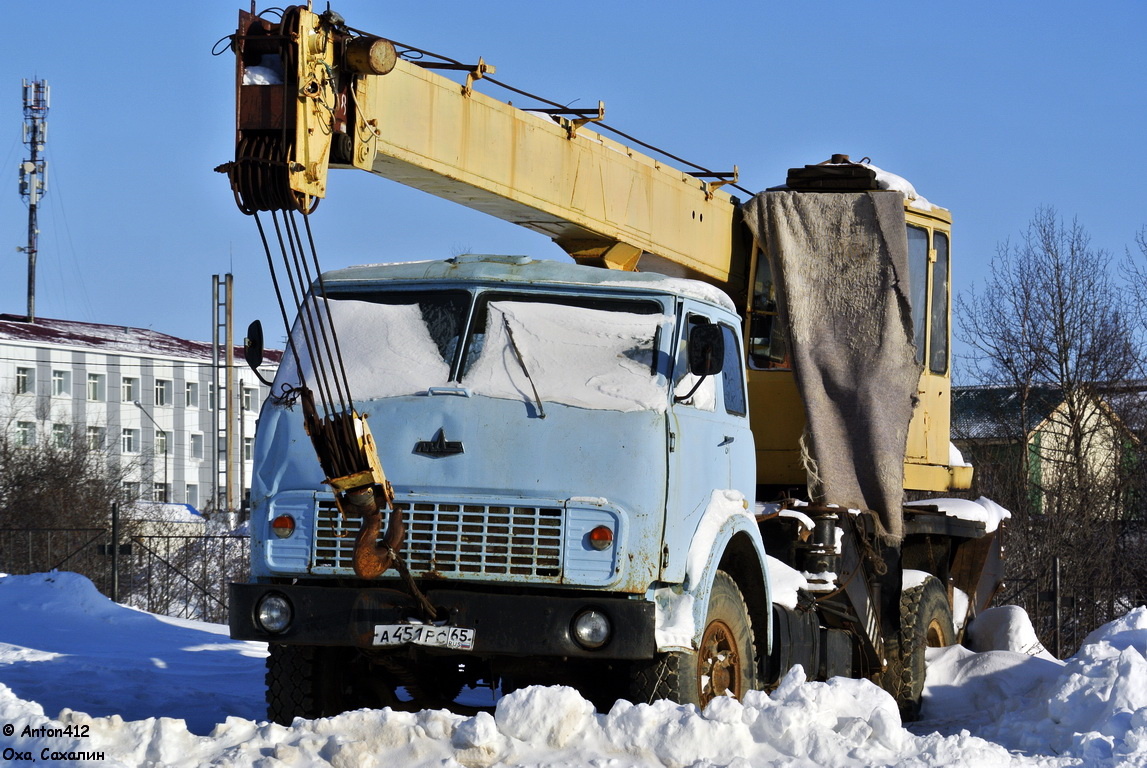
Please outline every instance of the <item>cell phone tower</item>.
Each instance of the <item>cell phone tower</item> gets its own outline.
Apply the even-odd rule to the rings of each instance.
[[[24,121],[23,142],[29,149],[29,157],[20,164],[19,188],[21,196],[28,205],[27,245],[20,249],[28,255],[28,269],[27,322],[35,322],[35,283],[38,236],[37,211],[39,202],[47,190],[46,162],[43,157],[47,135],[47,114],[49,107],[49,88],[45,80],[23,80],[23,103]]]

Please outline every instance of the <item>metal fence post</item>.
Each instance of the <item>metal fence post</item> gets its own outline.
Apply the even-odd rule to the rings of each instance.
[[[118,503],[113,503],[111,515],[112,540],[111,555],[111,564],[112,568],[111,581],[111,599],[118,604],[119,600],[119,507]]]
[[[1062,611],[1061,588],[1061,561],[1059,556],[1054,556],[1053,561],[1053,588],[1054,610],[1054,623],[1053,654],[1057,659],[1061,658],[1062,644]]]

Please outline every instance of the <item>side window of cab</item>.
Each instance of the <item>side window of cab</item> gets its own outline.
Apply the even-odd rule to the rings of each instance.
[[[739,347],[739,333],[730,326],[722,323],[720,327],[724,341],[723,365],[721,374],[724,406],[727,413],[740,416],[747,415],[745,387],[742,366],[742,358]]]
[[[726,413],[738,416],[747,416],[747,403],[740,345],[740,333],[727,323],[715,323],[705,315],[691,314],[688,320],[679,358],[679,369],[674,395],[677,402],[707,411],[715,411],[722,406]],[[717,374],[699,377],[690,372],[688,344],[695,326],[708,326],[720,329],[721,369]],[[721,403],[716,402],[720,391]]]

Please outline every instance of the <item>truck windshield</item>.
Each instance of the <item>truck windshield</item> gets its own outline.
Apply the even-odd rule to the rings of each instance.
[[[325,306],[335,327],[351,394],[357,400],[416,394],[448,383],[472,297],[465,291],[397,292],[349,293],[331,294]],[[315,381],[308,349],[324,343],[323,330],[326,325],[326,311],[308,300],[306,311],[319,320],[309,324],[306,334],[297,320],[292,330],[294,349],[302,359],[301,366],[296,365],[292,351],[288,349],[276,379],[276,391],[280,391],[280,384],[297,385],[302,377],[312,389]]]
[[[498,398],[530,401],[536,396],[545,402],[584,408],[626,411],[665,409],[667,399],[665,369],[656,352],[661,327],[669,320],[656,302],[575,297],[488,293],[480,297],[473,317],[459,382],[477,394]]]
[[[482,293],[476,299],[467,291],[392,292],[332,294],[326,304],[337,331],[350,391],[356,401],[419,394],[432,387],[461,384],[475,395],[532,402],[536,399],[583,408],[617,410],[664,410],[667,400],[666,365],[656,352],[662,328],[670,320],[657,302],[532,294]],[[297,366],[289,349],[280,368],[276,384],[298,384],[301,372],[310,387],[316,386],[307,351],[309,341],[297,321],[291,335],[303,365]],[[463,328],[470,329],[463,344]]]

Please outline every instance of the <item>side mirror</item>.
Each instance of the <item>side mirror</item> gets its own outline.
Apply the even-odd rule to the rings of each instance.
[[[720,326],[712,323],[695,325],[691,328],[688,341],[688,354],[689,370],[693,375],[701,377],[719,374],[723,370],[724,356],[724,337]]]
[[[255,320],[249,325],[243,351],[245,360],[260,382],[268,386],[273,386],[272,382],[266,379],[258,370],[264,361],[264,337],[260,320]]]
[[[260,320],[255,320],[249,325],[244,345],[244,357],[247,363],[253,370],[257,370],[262,365],[264,357],[264,339],[262,326]]]

